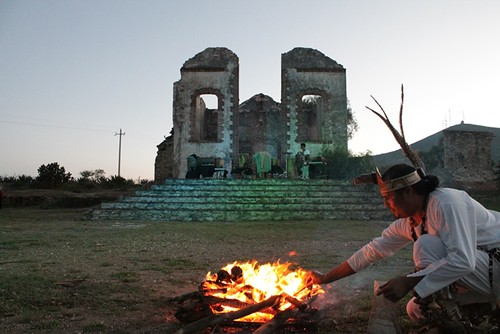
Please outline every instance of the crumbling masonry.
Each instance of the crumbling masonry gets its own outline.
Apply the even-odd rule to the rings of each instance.
[[[494,134],[489,132],[444,130],[444,170],[451,174],[450,178],[453,185],[461,187],[466,187],[478,189],[488,189],[495,186],[495,177],[492,166],[491,151],[491,144]]]
[[[240,104],[239,99],[239,58],[228,48],[207,48],[184,63],[180,70],[182,79],[174,83],[173,98],[173,128],[169,136],[159,145],[155,165],[155,182],[162,182],[168,178],[186,178],[188,157],[194,154],[215,162],[220,169],[228,171],[229,175],[252,161],[252,157],[258,152],[266,152],[280,168],[293,172],[293,156],[299,149],[300,143],[305,142],[313,157],[319,157],[325,146],[330,149],[338,148],[347,150],[347,117],[346,72],[343,66],[316,50],[307,48],[295,48],[281,56],[281,102],[276,102],[270,97],[261,93]],[[493,134],[474,131],[448,131],[444,132],[444,163],[441,178],[452,184],[495,184],[491,160],[491,145]],[[206,95],[217,101],[213,107],[205,104]],[[316,103],[306,103],[311,96]]]
[[[188,156],[193,155],[215,159],[218,167],[231,172],[247,163],[258,152],[268,152],[275,164],[285,169],[289,158],[298,151],[301,142],[305,142],[313,157],[318,156],[326,144],[331,149],[339,148],[347,150],[347,117],[346,72],[343,66],[316,50],[307,48],[296,48],[281,55],[281,103],[276,102],[270,97],[259,93],[243,103],[239,104],[239,58],[228,48],[208,48],[185,62],[181,69],[181,79],[174,83],[173,102],[173,133],[159,145],[155,166],[155,182],[161,182],[167,178],[182,178],[186,177]],[[208,108],[203,97],[208,95],[215,97],[217,102],[215,108]],[[308,98],[314,100],[315,104],[307,103]]]

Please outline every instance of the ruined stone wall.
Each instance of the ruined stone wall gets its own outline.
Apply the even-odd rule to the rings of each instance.
[[[238,125],[239,83],[239,59],[234,53],[226,48],[209,48],[185,62],[181,70],[181,79],[174,84],[174,103],[173,110],[174,136],[173,159],[174,163],[173,174],[176,179],[185,177],[187,166],[186,158],[191,154],[195,154],[201,157],[215,157],[224,160],[224,168],[231,171],[231,163],[237,151],[237,141],[234,137],[233,128]],[[218,101],[216,110],[206,110],[199,97],[204,94],[216,95]]]
[[[173,161],[172,157],[173,151],[173,136],[167,136],[164,141],[157,146],[157,153],[155,161],[155,174],[154,179],[156,183],[160,183],[169,178],[173,178]]]
[[[477,187],[478,182],[486,185],[488,183],[494,183],[495,177],[493,170],[491,155],[491,142],[493,138],[493,134],[488,132],[466,131],[460,131],[444,130],[444,169],[450,174],[452,183],[465,186],[472,186]]]
[[[282,94],[281,98],[282,112],[285,117],[287,126],[286,133],[282,134],[286,141],[282,150],[285,152],[290,151],[295,153],[299,150],[301,141],[305,143],[313,156],[319,155],[324,144],[330,144],[332,149],[339,148],[347,150],[347,107],[346,84],[346,75],[344,67],[315,49],[306,48],[296,48],[282,55]],[[311,136],[307,123],[309,114],[302,102],[302,98],[308,95],[314,95],[319,96],[322,103],[321,110],[318,114],[319,119],[317,120],[319,128],[314,131],[320,133],[319,138]]]
[[[240,105],[239,110],[239,125],[238,129],[239,141],[239,153],[251,156],[260,151],[267,151],[274,159],[281,159],[281,129],[283,126],[283,120],[281,117],[281,111],[278,103],[268,96],[263,94],[257,94]]]
[[[313,157],[319,156],[324,144],[347,149],[347,105],[345,68],[316,50],[304,48],[296,48],[282,55],[282,97],[281,105],[265,94],[258,94],[241,105],[242,111],[239,110],[239,58],[227,48],[208,48],[185,62],[181,69],[181,79],[174,83],[173,96],[173,135],[168,145],[159,145],[155,169],[155,182],[161,182],[167,177],[184,178],[187,170],[187,157],[194,154],[200,157],[212,157],[222,159],[226,170],[231,171],[241,155],[253,156],[256,152],[265,151],[280,162],[281,167],[285,167],[287,154],[294,154],[299,150],[301,142],[305,142]],[[302,97],[312,94],[321,98],[321,104],[312,113],[302,102]],[[217,97],[217,109],[208,109],[201,97],[206,93]]]

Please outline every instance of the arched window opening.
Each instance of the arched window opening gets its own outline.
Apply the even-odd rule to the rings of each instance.
[[[301,101],[301,110],[299,118],[299,132],[301,136],[301,140],[306,141],[322,141],[322,133],[321,129],[322,122],[321,118],[323,114],[324,110],[324,98],[320,95],[303,95]]]
[[[203,142],[217,142],[218,127],[219,99],[217,95],[213,94],[199,94],[195,100],[195,115],[193,125],[193,140]]]

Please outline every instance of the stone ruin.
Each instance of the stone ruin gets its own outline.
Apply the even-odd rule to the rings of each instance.
[[[306,143],[312,157],[318,157],[326,144],[331,150],[338,148],[347,150],[347,117],[346,72],[344,67],[317,50],[306,48],[295,48],[281,56],[281,102],[276,102],[270,97],[261,93],[240,104],[239,99],[239,57],[227,48],[218,47],[206,49],[185,62],[181,68],[181,79],[174,83],[173,106],[173,128],[171,134],[159,145],[155,165],[155,182],[162,182],[168,178],[185,178],[188,171],[188,157],[193,156],[215,161],[215,167],[229,174],[252,163],[252,157],[259,152],[265,152],[271,157],[273,165],[285,171],[291,158],[300,148],[300,143]],[[210,108],[203,99],[207,96],[211,96],[217,101],[215,107]],[[315,102],[312,107],[306,100],[312,97]]]
[[[185,178],[188,170],[188,157],[195,155],[214,162],[214,167],[231,173],[252,163],[252,157],[258,152],[267,152],[276,166],[293,174],[290,165],[302,142],[306,143],[312,157],[319,157],[325,145],[330,149],[338,148],[347,150],[347,117],[346,72],[344,67],[317,50],[306,48],[296,48],[281,55],[281,102],[274,101],[271,97],[260,93],[243,102],[239,103],[239,60],[237,55],[227,48],[207,48],[184,63],[180,70],[182,79],[174,83],[173,114],[173,128],[169,136],[159,145],[155,165],[155,182],[161,182],[169,178]],[[492,169],[491,144],[494,135],[488,132],[444,130],[444,164],[438,174],[446,184],[467,187],[483,187],[488,184],[495,186],[496,177]],[[209,108],[204,101],[204,96],[213,96],[217,102],[215,108]],[[318,102],[312,107],[304,101],[311,96]]]
[[[496,188],[496,177],[493,170],[491,154],[491,147],[494,134],[489,132],[444,130],[444,140],[443,144],[444,150],[444,171],[447,171],[443,177],[444,181],[461,188],[466,188],[480,190],[490,190]]]

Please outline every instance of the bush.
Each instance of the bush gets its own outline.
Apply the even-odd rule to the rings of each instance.
[[[28,189],[32,187],[34,182],[34,178],[30,176],[22,175],[18,176],[0,177],[0,183],[7,185],[8,185],[9,188],[14,189]]]
[[[66,173],[64,167],[60,166],[57,162],[55,162],[45,165],[41,165],[38,169],[39,176],[36,179],[36,185],[38,188],[51,189],[60,188],[64,184],[69,182],[73,179],[70,173]]]
[[[129,179],[128,180],[120,176],[113,176],[107,180],[106,184],[106,188],[112,189],[116,188],[120,189],[124,189],[135,186],[135,184],[133,180]]]
[[[129,190],[141,187],[147,189],[152,185],[152,181],[138,178],[135,183],[133,179],[128,179],[118,176],[113,176],[106,179],[104,170],[98,169],[91,171],[84,171],[80,173],[81,177],[76,180],[72,177],[70,173],[66,173],[65,168],[56,162],[40,166],[38,169],[39,174],[37,178],[25,175],[15,176],[0,176],[0,184],[6,188],[16,190],[21,190],[37,188],[40,189],[53,189],[62,190],[75,193],[96,192],[107,189]],[[19,206],[40,204],[40,199],[36,198],[30,199],[18,199],[11,196],[12,206]],[[67,204],[62,203],[66,206],[76,206],[81,204]]]
[[[322,156],[327,159],[327,178],[331,179],[348,180],[360,175],[374,170],[375,166],[373,158],[368,152],[362,155],[353,155],[347,150],[337,148],[333,150],[331,148],[324,146],[322,152]]]

